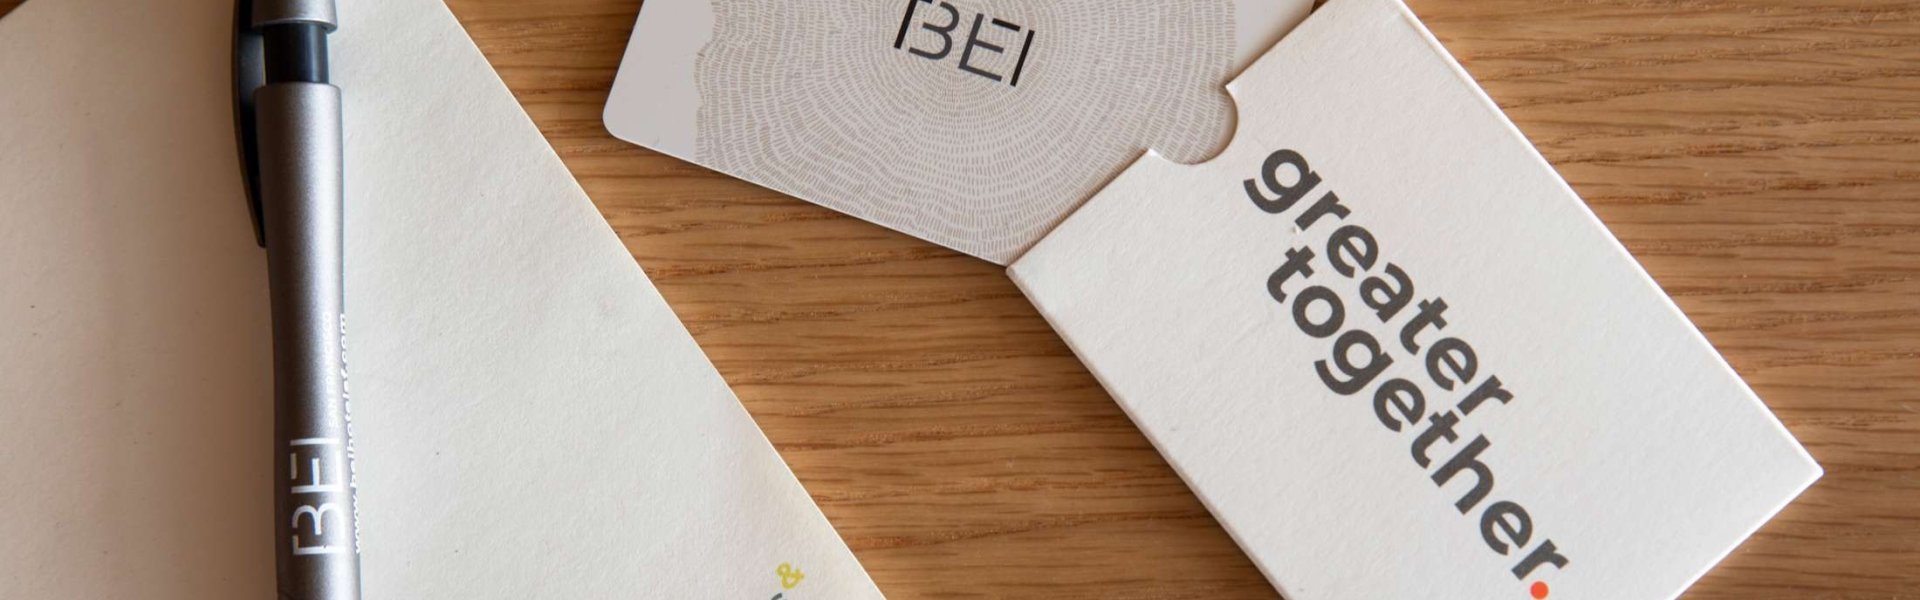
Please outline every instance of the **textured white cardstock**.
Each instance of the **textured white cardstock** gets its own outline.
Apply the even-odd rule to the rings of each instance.
[[[346,98],[347,292],[365,594],[370,598],[780,598],[784,600],[878,598],[880,594],[446,8],[436,0],[342,0],[332,71]],[[231,108],[231,1],[37,0],[0,21],[0,329],[0,436],[7,446],[0,468],[0,594],[10,598],[267,598],[273,596],[271,361],[265,253],[254,244],[240,185]]]
[[[1233,109],[1221,86],[1307,14],[1311,0],[1190,0],[1120,3],[1101,0],[822,0],[787,2],[756,0],[649,0],[641,12],[606,109],[606,127],[620,138],[985,259],[1006,265],[1149,147],[1176,160],[1196,162],[1216,154],[1232,131]]]
[[[1371,598],[1523,599],[1548,598],[1662,599],[1675,597],[1821,475],[1821,470],[1590,211],[1398,0],[1333,0],[1229,86],[1240,108],[1238,135],[1222,155],[1203,165],[1181,167],[1153,155],[1136,163],[1012,266],[1010,273],[1275,585],[1291,600]]]

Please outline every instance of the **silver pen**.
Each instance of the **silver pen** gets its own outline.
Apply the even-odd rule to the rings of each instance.
[[[358,526],[354,481],[350,398],[347,384],[343,278],[343,168],[341,91],[329,82],[327,37],[339,24],[333,0],[236,0],[234,61],[237,129],[256,239],[267,250],[272,324],[275,415],[275,533],[278,595],[281,600],[356,600],[360,599]]]

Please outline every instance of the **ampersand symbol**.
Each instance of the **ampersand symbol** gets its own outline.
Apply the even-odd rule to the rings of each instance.
[[[776,575],[780,576],[782,588],[790,591],[794,588],[804,579],[805,575],[799,570],[792,567],[790,563],[782,563],[776,570]]]

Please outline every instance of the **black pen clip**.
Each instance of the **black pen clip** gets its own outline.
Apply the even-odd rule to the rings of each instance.
[[[252,15],[253,0],[234,0],[235,6],[233,57],[235,127],[247,202],[257,243],[265,248],[265,240],[260,183],[260,165],[255,114],[254,93],[265,84],[263,37],[254,26]]]

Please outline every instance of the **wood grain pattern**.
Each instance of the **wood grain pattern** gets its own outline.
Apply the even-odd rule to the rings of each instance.
[[[1274,592],[1004,276],[994,266],[611,139],[599,123],[601,109],[639,5],[638,0],[450,0],[451,6],[881,586],[894,598],[1272,598]],[[1413,0],[1413,6],[1827,469],[1826,477],[1693,589],[1688,599],[1821,598],[1920,598],[1920,1],[1902,0]],[[1660,532],[1638,532],[1657,546]]]

